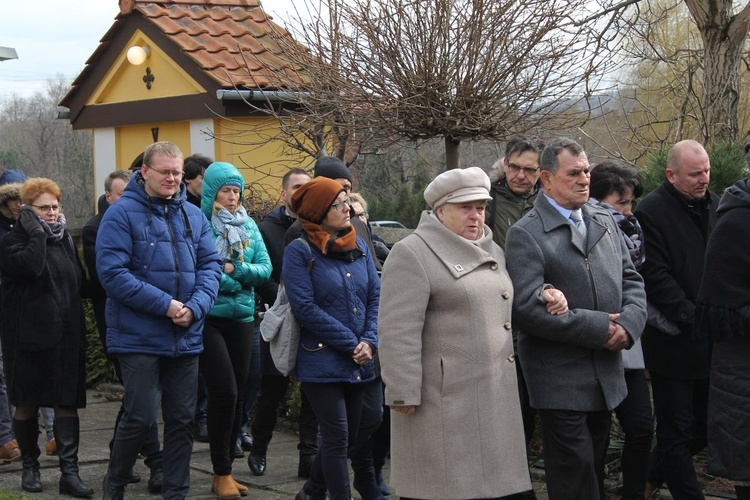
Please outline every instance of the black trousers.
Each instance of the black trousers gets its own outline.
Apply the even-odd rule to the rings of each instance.
[[[208,392],[207,423],[211,457],[214,473],[223,476],[231,473],[235,443],[238,434],[244,406],[245,383],[249,369],[253,339],[253,323],[238,323],[227,319],[210,317],[206,320],[203,332],[204,351],[200,356],[199,368],[204,378]]]
[[[644,369],[625,371],[625,377],[628,393],[626,397],[614,411],[624,432],[624,445],[621,457],[623,483],[622,500],[639,500],[643,499],[649,467],[649,459],[653,437],[653,416],[648,385]]]
[[[560,410],[539,410],[542,423],[546,480],[549,500],[597,500],[606,499],[604,488],[604,469],[611,418],[611,413],[607,411],[595,411],[591,412]]]
[[[689,500],[702,500],[704,496],[693,465],[692,456],[704,449],[707,444],[707,419],[709,383],[708,379],[691,380],[670,378],[651,373],[651,380],[656,420],[656,447],[652,456],[652,467],[649,473],[649,481],[656,486],[666,482],[670,492],[674,498]]]
[[[286,395],[290,380],[275,369],[270,353],[269,343],[261,340],[261,360],[262,372],[260,386],[255,405],[255,413],[250,430],[253,440],[252,454],[265,456],[277,422],[279,405]],[[316,417],[304,390],[300,387],[301,395],[301,402],[299,426],[299,441],[298,448],[300,455],[315,455],[317,450],[317,443],[318,425]]]

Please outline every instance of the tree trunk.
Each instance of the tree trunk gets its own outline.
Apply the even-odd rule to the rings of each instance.
[[[445,139],[446,166],[446,170],[457,168],[459,167],[459,148],[461,141],[450,136],[446,136]]]
[[[750,27],[750,4],[746,4],[742,11],[733,16],[731,0],[684,0],[702,35],[704,46],[704,74],[702,107],[704,114],[703,143],[707,145],[720,141],[736,141],[738,130],[738,104],[740,96],[739,79],[739,68],[743,46]]]

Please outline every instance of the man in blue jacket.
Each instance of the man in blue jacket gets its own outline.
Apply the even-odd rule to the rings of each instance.
[[[215,249],[206,218],[199,209],[185,201],[185,188],[180,182],[183,172],[183,155],[176,146],[168,142],[157,142],[145,149],[142,168],[133,175],[120,200],[109,208],[102,219],[96,245],[97,254],[96,265],[100,280],[108,296],[106,309],[107,352],[119,358],[125,391],[125,412],[119,424],[103,486],[103,499],[122,499],[127,480],[148,429],[156,419],[160,399],[164,424],[163,465],[163,498],[168,499],[184,499],[189,489],[189,463],[193,444],[192,425],[195,409],[198,372],[198,356],[202,350],[202,330],[205,317],[213,305],[217,294],[221,261]]]

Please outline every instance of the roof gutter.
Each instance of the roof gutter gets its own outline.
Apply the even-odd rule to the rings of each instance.
[[[219,100],[233,100],[256,101],[289,102],[298,102],[301,96],[311,95],[307,92],[272,91],[256,90],[238,90],[218,89],[215,94]]]

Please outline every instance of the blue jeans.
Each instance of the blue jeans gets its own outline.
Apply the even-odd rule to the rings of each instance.
[[[125,391],[123,415],[118,427],[108,469],[109,484],[116,488],[124,487],[147,433],[156,420],[160,400],[164,423],[163,460],[163,499],[184,499],[189,489],[190,461],[193,443],[192,425],[196,404],[196,390],[198,374],[198,356],[189,356],[178,358],[170,358],[138,354],[119,355]]]

